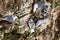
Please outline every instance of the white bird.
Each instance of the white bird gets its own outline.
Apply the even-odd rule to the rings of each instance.
[[[44,9],[42,15],[43,15],[47,14],[50,8],[50,6],[51,4],[47,2],[38,2],[34,4],[34,7],[33,12],[35,13],[37,11],[42,9],[43,8]],[[46,6],[47,6],[47,7],[46,8]]]
[[[46,5],[44,4],[47,4],[47,2],[38,2],[34,4],[34,10],[32,11],[36,12],[37,9],[42,7]]]
[[[31,31],[31,33],[36,32],[34,31],[35,27],[41,26],[39,25],[47,23],[50,17],[51,16],[47,16],[46,18],[38,20],[35,24],[33,20],[34,19],[30,19],[28,23]]]
[[[35,24],[33,20],[31,18],[29,21],[29,26],[32,34],[34,32]]]
[[[12,23],[16,20],[14,19],[17,19],[17,16],[7,16],[3,17],[6,19],[3,20],[7,20],[7,21]]]
[[[48,22],[50,16],[49,16],[45,18],[37,21],[36,23],[36,27],[40,26],[40,25]]]

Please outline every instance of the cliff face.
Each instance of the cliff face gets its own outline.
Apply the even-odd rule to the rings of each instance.
[[[60,29],[60,0],[47,0],[47,3],[46,0],[0,0],[0,40],[60,40],[60,31],[59,33]],[[13,22],[10,22],[11,21]]]

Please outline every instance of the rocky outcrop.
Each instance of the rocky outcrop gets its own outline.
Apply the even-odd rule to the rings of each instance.
[[[55,0],[51,1],[53,0],[46,0],[48,1],[44,0],[0,0],[0,37],[1,35],[0,40],[60,40],[60,31],[59,33],[60,29],[60,26],[59,28],[60,22],[59,24],[60,20],[60,16],[59,18],[60,14],[60,11],[59,0],[53,1]]]

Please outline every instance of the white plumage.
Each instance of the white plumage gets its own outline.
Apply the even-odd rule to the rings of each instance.
[[[35,24],[33,20],[31,19],[30,18],[29,25],[31,32],[32,34],[34,32]]]
[[[6,20],[9,22],[14,22],[15,20],[16,18],[17,20],[17,16],[6,16],[5,19]]]
[[[34,4],[34,7],[33,11],[34,13],[38,11],[39,10],[44,9],[42,15],[43,15],[47,14],[50,8],[50,4],[47,2],[38,2]],[[46,6],[47,6],[47,7],[46,8]]]
[[[42,24],[47,23],[48,19],[49,18],[45,18],[41,20],[38,20],[36,23],[36,27],[37,27]]]
[[[36,13],[37,12],[38,14],[38,10],[42,10],[41,9],[44,11],[40,13],[44,16],[48,13],[48,12],[50,8],[50,4],[47,2],[38,2],[34,4],[34,7],[33,12]],[[30,19],[29,22],[29,26],[32,34],[34,32],[34,28],[40,26],[40,25],[48,22],[49,17],[47,15],[47,17],[41,20],[42,19],[40,19],[36,21],[38,22],[34,23],[33,19]],[[37,14],[37,16],[38,16],[38,15]]]

